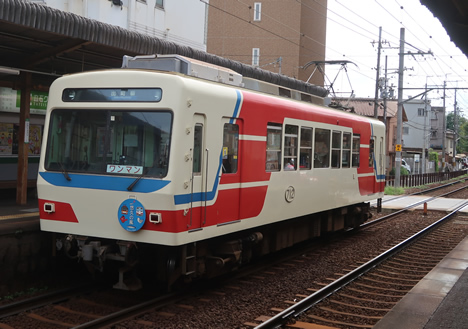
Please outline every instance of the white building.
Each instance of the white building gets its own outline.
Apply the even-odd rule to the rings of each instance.
[[[425,100],[416,99],[404,102],[404,107],[408,121],[403,123],[402,132],[403,155],[402,156],[412,169],[412,173],[418,174],[421,173],[426,173],[432,171],[428,167],[427,158],[423,154],[423,150],[428,150],[429,146],[429,142],[431,135],[431,106],[429,101],[426,105]],[[423,157],[427,161],[423,162]]]
[[[429,145],[429,141],[431,134],[431,128],[432,114],[430,102],[426,105],[424,100],[415,99],[410,101],[405,102],[403,106],[407,115],[408,121],[403,123],[402,135],[403,143],[403,148],[406,150],[417,150],[421,151],[423,148],[427,149]]]
[[[410,164],[412,168],[415,168],[414,173],[428,173],[434,171],[433,164],[426,161],[426,167],[422,164],[423,154],[423,150],[427,151],[430,147],[441,155],[445,144],[446,163],[450,163],[453,156],[453,132],[447,131],[445,134],[445,109],[442,107],[432,107],[429,100],[426,105],[425,100],[414,99],[403,104],[408,120],[409,121],[403,123],[402,135],[404,155],[405,160]]]
[[[80,1],[62,0],[34,0],[30,2],[40,3],[66,12],[70,12],[81,16],[121,27],[132,31],[184,45],[202,51],[206,51],[207,4],[201,1],[187,0],[168,1],[164,0],[84,0]]]

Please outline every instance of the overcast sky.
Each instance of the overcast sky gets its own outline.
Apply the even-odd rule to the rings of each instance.
[[[349,97],[353,90],[356,97],[375,97],[375,87],[379,33],[379,27],[382,27],[381,77],[384,76],[385,58],[388,57],[388,72],[389,84],[393,84],[397,97],[400,35],[400,29],[405,27],[405,52],[415,53],[414,57],[410,55],[404,56],[404,88],[424,88],[427,81],[428,87],[443,87],[444,80],[447,81],[447,88],[468,87],[468,59],[452,42],[437,18],[417,0],[328,0],[327,39],[326,60],[350,60],[357,65],[347,64],[347,73],[343,70],[337,75],[340,65],[326,66],[327,77],[331,82],[336,78],[334,89],[338,96]],[[457,95],[457,103],[461,111],[465,110],[468,117],[468,91],[458,90]],[[428,97],[434,106],[441,106],[443,90],[429,92]],[[453,110],[455,90],[447,90],[446,105],[448,112]],[[405,89],[404,98],[415,96],[424,90]],[[430,51],[435,55],[415,55],[419,52],[426,53]]]

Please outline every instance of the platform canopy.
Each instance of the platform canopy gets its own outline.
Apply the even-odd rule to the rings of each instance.
[[[447,33],[455,44],[464,54],[468,56],[468,2],[465,0],[420,0],[421,4],[425,5],[433,14],[434,16],[438,18]]]
[[[21,0],[0,0],[0,86],[13,84],[19,79],[15,77],[14,70],[33,71],[33,90],[42,85],[46,87],[57,77],[65,74],[98,69],[121,67],[123,55],[176,54],[202,61],[231,69],[245,77],[257,79],[322,97],[326,96],[327,91],[322,87],[316,86],[282,75],[261,69],[162,39],[142,34],[119,27],[83,17],[75,14],[58,10],[45,5]]]

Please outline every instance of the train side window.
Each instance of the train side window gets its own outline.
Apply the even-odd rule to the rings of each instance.
[[[332,136],[332,168],[340,168],[341,156],[341,140],[342,140],[340,131],[333,131]]]
[[[374,139],[372,136],[369,143],[369,167],[373,168],[374,158]]]
[[[223,141],[223,152],[222,156],[223,160],[222,173],[236,173],[238,166],[238,149],[239,127],[237,124],[231,124],[227,123],[224,124]]]
[[[328,168],[330,160],[330,130],[323,129],[317,128],[315,131],[314,155],[314,168]]]
[[[284,165],[284,170],[297,170],[297,158],[298,136],[298,126],[292,125],[285,125],[284,146],[284,157],[283,161]]]
[[[355,167],[359,167],[360,163],[360,135],[353,135],[352,148],[352,166]]]
[[[313,129],[311,128],[305,127],[301,127],[300,144],[300,161],[299,165],[301,170],[311,169],[312,159],[312,143]]]
[[[203,135],[203,125],[200,124],[196,124],[194,128],[194,138],[193,159],[193,173],[196,175],[200,175],[201,173],[202,160],[203,140],[202,141]]]
[[[281,149],[282,129],[282,125],[274,123],[267,123],[267,133],[266,156],[266,171],[281,171]]]
[[[351,133],[344,132],[343,135],[343,141],[342,160],[342,168],[350,168],[351,164]]]

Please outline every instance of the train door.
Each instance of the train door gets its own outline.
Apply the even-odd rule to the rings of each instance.
[[[206,156],[207,148],[206,150],[205,131],[205,117],[201,115],[195,114],[193,122],[193,147],[191,151],[192,155],[192,167],[191,182],[190,213],[188,227],[189,230],[199,229],[203,224],[206,219],[206,196],[207,192],[206,187]]]
[[[221,152],[221,178],[220,178],[218,210],[217,209],[218,217],[217,224],[225,224],[239,220],[240,209],[240,199],[241,193],[240,186],[241,180],[239,139],[240,131],[242,128],[242,121],[231,118],[223,118],[221,123],[223,127],[223,144]]]
[[[379,169],[378,174],[380,177],[384,177],[385,173],[385,159],[384,142],[384,138],[382,137],[380,137],[379,148],[379,160],[378,167]],[[378,191],[380,191],[382,188],[383,190],[382,183],[381,184],[380,182]]]
[[[370,161],[369,165],[372,166],[375,172],[374,175],[375,179],[374,180],[374,185],[373,192],[376,193],[380,191],[380,185],[381,187],[380,178],[383,173],[383,138],[378,139],[376,136],[372,136],[370,142],[369,148],[370,156]]]

